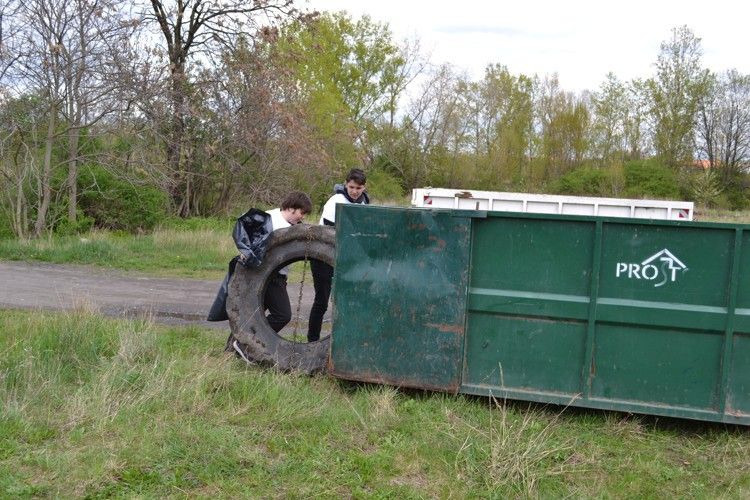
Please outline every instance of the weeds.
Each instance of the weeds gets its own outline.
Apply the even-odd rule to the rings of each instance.
[[[206,496],[219,497],[530,497],[655,496],[742,497],[750,494],[750,438],[746,429],[706,425],[685,433],[678,424],[663,426],[642,418],[602,412],[577,412],[476,398],[424,392],[404,392],[391,387],[338,382],[326,376],[306,377],[246,366],[222,352],[223,333],[192,328],[168,328],[155,325],[147,318],[125,321],[108,320],[85,307],[67,314],[0,312],[0,497]]]

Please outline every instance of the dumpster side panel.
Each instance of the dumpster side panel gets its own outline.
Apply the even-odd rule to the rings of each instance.
[[[721,373],[730,289],[735,233],[732,229],[702,227],[650,225],[643,226],[609,223],[604,225],[602,267],[596,319],[597,323],[591,397],[658,404],[677,408],[681,407],[717,411],[721,408]]]
[[[718,406],[718,391],[720,383],[720,363],[723,341],[723,336],[710,332],[687,332],[671,329],[657,329],[615,324],[602,324],[597,327],[591,397],[606,400],[633,401],[678,407],[689,407],[703,409],[712,409]]]
[[[455,392],[459,389],[464,338],[470,243],[470,219],[456,216],[452,212],[434,213],[425,211],[339,205],[337,213],[337,256],[334,283],[334,311],[330,370],[336,377]]]
[[[685,224],[666,222],[489,213],[486,219],[474,219],[472,258],[462,392],[690,418],[750,424],[750,333],[750,280],[740,278],[750,272],[750,258],[744,250],[750,243],[741,229],[722,224]]]
[[[735,311],[731,371],[729,377],[729,400],[726,411],[740,415],[750,415],[750,231],[744,230],[742,237],[742,251],[738,281],[738,297]]]
[[[750,415],[750,358],[747,354],[750,350],[750,335],[745,334],[734,336],[732,371],[729,382],[729,403],[726,411],[738,416],[745,415]]]
[[[469,292],[469,332],[477,332],[467,337],[464,383],[480,387],[496,386],[525,391],[555,393],[569,398],[581,390],[580,370],[585,361],[586,322],[589,306],[590,278],[595,226],[589,222],[577,222],[565,225],[551,224],[543,219],[515,218],[490,218],[475,221],[474,229],[471,284]]]
[[[499,317],[493,314],[472,313],[469,317],[468,332],[482,331],[484,335],[473,335],[467,338],[466,356],[469,361],[465,366],[464,382],[479,387],[501,387],[541,393],[553,393],[570,398],[580,391],[580,370],[585,361],[586,323],[573,321],[561,321],[552,329],[549,320],[524,317]]]

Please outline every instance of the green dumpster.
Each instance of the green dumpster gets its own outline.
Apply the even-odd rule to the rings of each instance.
[[[409,209],[339,205],[337,214],[335,300],[330,363],[330,373],[340,378],[469,394],[750,425],[750,226],[727,224],[471,211]]]

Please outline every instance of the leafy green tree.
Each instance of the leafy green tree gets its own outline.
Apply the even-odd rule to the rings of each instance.
[[[647,116],[648,116],[649,101],[646,83],[642,80],[638,79],[634,79],[626,85],[624,117],[623,118],[623,144],[629,160],[639,160],[644,156],[646,149],[644,142],[647,136],[645,129]]]
[[[647,82],[651,103],[651,116],[654,132],[653,139],[655,152],[664,164],[674,167],[692,163],[694,150],[694,120],[699,101],[706,91],[708,80],[708,71],[702,68],[701,61],[702,54],[701,41],[687,26],[672,29],[672,38],[662,43],[660,52],[656,64],[657,71],[656,76]]]
[[[312,124],[317,134],[326,139],[330,139],[328,150],[333,163],[342,171],[357,160],[360,154],[372,155],[370,137],[379,122],[388,121],[394,116],[399,94],[403,89],[407,77],[404,72],[406,58],[402,50],[393,40],[389,28],[366,16],[355,20],[344,12],[323,14],[305,22],[294,22],[282,28],[275,50],[281,65],[289,70],[297,81]],[[351,137],[345,144],[335,141],[342,129],[350,131]]]
[[[592,125],[592,152],[601,162],[602,167],[616,162],[621,163],[623,159],[625,136],[625,122],[627,114],[627,87],[612,73],[608,73],[605,80],[601,85],[599,91],[594,93],[592,97],[593,116]]]
[[[533,81],[524,75],[515,76],[504,66],[496,64],[486,67],[484,79],[471,85],[469,94],[471,114],[470,134],[474,139],[474,151],[477,162],[484,164],[481,170],[484,177],[483,183],[499,187],[503,184],[509,184],[520,179],[528,158],[528,144],[533,116],[531,91]]]
[[[590,118],[590,113],[584,101],[571,93],[560,90],[557,75],[553,75],[537,83],[536,98],[538,125],[539,148],[537,152],[543,169],[543,177],[548,180],[554,180],[582,163],[588,150]]]

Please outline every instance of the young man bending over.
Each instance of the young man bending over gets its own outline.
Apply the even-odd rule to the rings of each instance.
[[[291,321],[291,308],[287,288],[288,265],[272,274],[268,281],[264,299],[264,304],[269,313],[267,319],[273,330],[278,332]],[[289,227],[303,221],[304,217],[312,211],[312,204],[308,195],[302,192],[296,191],[290,193],[283,201],[280,208],[266,211],[271,217],[273,231]]]

